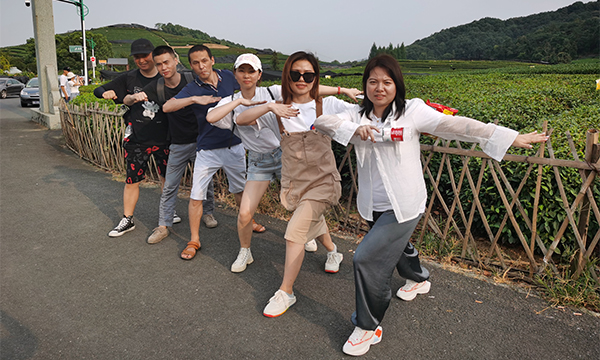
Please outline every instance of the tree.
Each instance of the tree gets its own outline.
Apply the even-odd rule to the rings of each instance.
[[[71,67],[75,71],[81,73],[83,72],[83,64],[80,53],[69,53],[69,45],[82,45],[82,38],[80,30],[62,35],[56,35],[56,40],[57,62],[59,70],[66,66]],[[111,45],[103,34],[87,31],[86,36],[87,40],[91,39],[95,42],[94,53],[95,57],[99,59],[105,59],[109,57],[113,57],[113,53]],[[88,60],[92,53],[92,52],[88,42],[87,54]]]
[[[278,70],[279,66],[279,55],[277,51],[273,51],[273,53],[271,57],[271,66],[272,70]]]
[[[404,42],[402,42],[399,49],[398,54],[398,59],[401,60],[406,60],[407,56],[405,47]]]
[[[374,57],[378,54],[378,49],[375,43],[376,42],[374,42],[370,50],[368,59],[370,59]]]
[[[3,73],[8,72],[6,71],[10,70],[11,65],[9,60],[8,57],[3,54],[0,54],[0,72]]]

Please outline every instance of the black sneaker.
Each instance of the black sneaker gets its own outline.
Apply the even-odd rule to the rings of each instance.
[[[118,237],[126,233],[135,229],[135,226],[133,220],[133,216],[126,217],[124,216],[116,227],[108,233],[109,238],[110,237]]]

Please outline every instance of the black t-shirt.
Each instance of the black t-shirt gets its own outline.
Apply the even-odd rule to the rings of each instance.
[[[146,145],[165,145],[169,143],[168,138],[168,122],[165,115],[157,103],[157,99],[150,99],[147,101],[139,102],[131,106],[129,111],[124,118],[128,124],[133,125],[133,133],[130,138],[130,142]],[[138,71],[135,77],[131,76],[128,77],[126,95],[137,93],[142,91],[145,86],[156,81],[162,75],[158,74],[153,78],[146,78]],[[117,95],[121,101],[120,94]]]
[[[170,140],[171,143],[176,144],[186,144],[195,143],[198,135],[198,126],[195,114],[190,106],[188,106],[177,111],[166,114],[168,121]],[[188,83],[186,78],[182,73],[180,82],[176,88],[170,88],[165,85],[164,88],[164,95],[165,101],[169,100],[181,91]],[[161,106],[161,114],[162,112],[162,104],[160,104],[159,98],[157,92],[157,81],[153,81],[143,89],[149,100],[153,100]]]
[[[124,73],[112,81],[97,88],[94,93],[97,97],[101,98],[103,92],[110,90],[115,91],[117,98],[114,102],[118,103],[122,103],[126,95],[136,93],[140,91],[147,85],[162,76],[158,73],[153,77],[149,78],[142,75],[139,69],[135,69]]]
[[[156,99],[154,105],[149,102],[140,102],[131,106],[129,111],[123,116],[125,121],[126,125],[131,124],[133,128],[133,133],[129,138],[129,143],[134,143],[146,145],[164,145],[168,144],[168,123],[162,111],[156,111]],[[123,74],[114,80],[102,86],[105,91],[111,90],[115,91],[117,98],[115,103],[122,103],[125,96],[140,92],[146,86],[162,76],[158,73],[152,78],[144,77],[138,68],[127,72]]]

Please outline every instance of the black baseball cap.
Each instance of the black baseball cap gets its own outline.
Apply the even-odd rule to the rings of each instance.
[[[131,46],[131,55],[142,54],[147,54],[151,53],[154,49],[154,46],[149,40],[142,38],[134,41]]]
[[[71,71],[71,68],[68,66],[66,66],[62,69],[66,71]]]

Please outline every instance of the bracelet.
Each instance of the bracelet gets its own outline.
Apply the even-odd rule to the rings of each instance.
[[[340,95],[341,93],[341,88],[342,87],[338,86],[338,90],[337,95]]]

